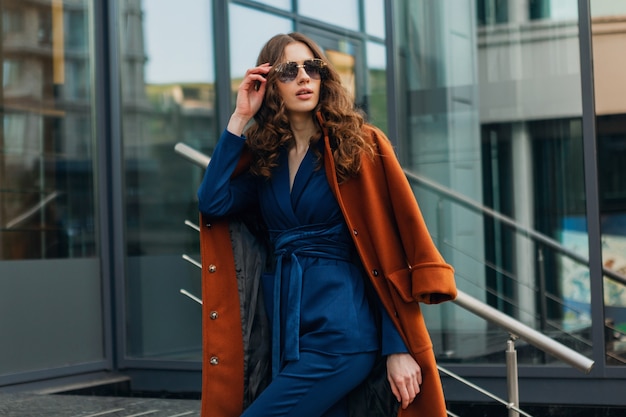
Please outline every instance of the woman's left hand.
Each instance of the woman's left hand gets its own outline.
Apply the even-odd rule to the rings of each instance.
[[[401,404],[402,409],[406,409],[420,391],[420,385],[422,382],[422,375],[420,366],[410,354],[406,353],[392,354],[387,356],[387,377],[390,384],[392,391],[396,398]]]

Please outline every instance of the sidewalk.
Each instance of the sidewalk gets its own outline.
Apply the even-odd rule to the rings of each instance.
[[[142,416],[153,417],[200,417],[200,400],[193,400],[167,399],[127,397],[110,397],[74,395],[7,394],[0,392],[0,417],[136,417]]]

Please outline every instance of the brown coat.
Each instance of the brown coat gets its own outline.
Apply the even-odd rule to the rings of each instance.
[[[411,188],[396,158],[391,144],[381,131],[371,126],[365,126],[378,153],[374,159],[363,158],[360,175],[341,184],[337,182],[328,135],[325,134],[324,164],[330,185],[336,196],[364,266],[374,287],[412,354],[422,368],[423,380],[420,393],[408,408],[399,412],[399,417],[446,417],[444,397],[429,335],[425,326],[419,303],[433,304],[453,299],[456,295],[453,268],[445,262],[432,242]],[[241,331],[243,314],[240,310],[240,295],[228,221],[224,219],[209,222],[202,217],[201,244],[203,271],[203,343],[204,353],[202,411],[203,417],[233,417],[241,415],[244,402],[244,338]]]

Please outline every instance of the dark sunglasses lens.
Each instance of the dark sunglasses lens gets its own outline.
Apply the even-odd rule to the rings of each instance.
[[[319,79],[321,74],[321,61],[313,60],[309,60],[304,62],[304,68],[306,72],[309,76],[310,77],[314,79]]]
[[[295,62],[290,62],[283,64],[280,73],[280,78],[279,76],[280,81],[285,82],[293,81],[296,77],[298,72],[298,64]]]

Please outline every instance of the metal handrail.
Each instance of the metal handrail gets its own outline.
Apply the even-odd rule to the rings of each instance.
[[[485,214],[511,227],[521,234],[543,244],[575,261],[589,266],[589,259],[581,255],[566,248],[558,242],[543,234],[525,226],[517,222],[513,219],[483,205],[462,194],[454,191],[431,180],[407,170],[403,170],[409,180],[419,183],[441,195],[447,196],[456,203],[473,211]],[[603,267],[602,270],[605,276],[623,285],[626,285],[626,276],[620,274],[609,269]]]
[[[205,154],[181,142],[175,144],[174,150],[189,161],[202,168],[206,168],[209,163],[211,158]]]
[[[594,361],[582,355],[576,351],[535,330],[519,321],[506,314],[457,289],[457,297],[453,302],[463,308],[507,330],[510,334],[514,335],[545,352],[567,363],[585,373],[589,373],[593,367]]]

